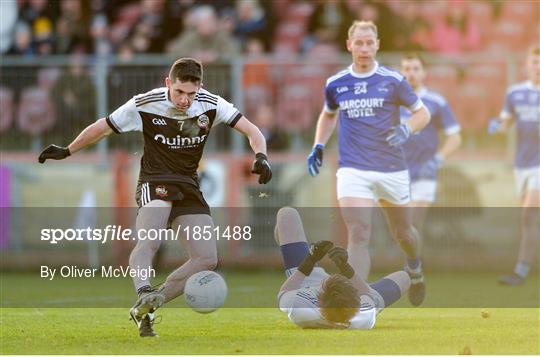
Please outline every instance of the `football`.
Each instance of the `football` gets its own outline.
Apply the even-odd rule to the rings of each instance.
[[[188,305],[195,311],[199,313],[209,313],[214,311],[223,305],[227,296],[227,286],[225,281],[218,273],[211,271],[202,271],[193,275],[187,280],[184,292],[185,299]]]

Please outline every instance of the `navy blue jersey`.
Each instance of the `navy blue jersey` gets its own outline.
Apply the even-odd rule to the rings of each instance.
[[[510,87],[507,92],[503,109],[500,116],[503,119],[515,118],[517,137],[517,149],[515,155],[515,164],[516,168],[528,168],[540,166],[540,87],[534,87],[531,82],[523,82]]]
[[[443,130],[446,136],[460,132],[460,126],[447,102],[441,95],[424,87],[418,94],[423,103],[431,114],[431,122],[419,132],[413,134],[403,146],[411,178],[413,181],[417,179],[421,167],[437,153],[439,142],[439,131]],[[407,108],[401,108],[401,119],[402,123],[406,123],[411,117],[412,113]],[[436,179],[436,171],[432,177],[422,177],[428,179]]]
[[[325,94],[325,110],[332,113],[339,110],[338,142],[339,150],[339,167],[349,167],[361,170],[367,170],[381,172],[392,172],[406,170],[407,168],[402,148],[390,146],[385,139],[392,133],[392,128],[400,123],[400,106],[406,106],[412,111],[418,111],[423,105],[421,101],[401,74],[384,66],[379,66],[376,61],[374,69],[368,73],[363,74],[354,72],[351,66],[331,77],[327,80]]]

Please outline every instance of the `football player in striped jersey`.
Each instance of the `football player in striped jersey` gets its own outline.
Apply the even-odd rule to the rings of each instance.
[[[166,86],[135,96],[108,116],[97,121],[83,130],[75,140],[66,147],[51,145],[44,150],[39,157],[40,164],[49,159],[63,159],[113,133],[118,134],[133,131],[141,132],[144,139],[144,153],[142,157],[136,197],[139,208],[136,223],[136,230],[165,229],[169,225],[176,231],[178,226],[187,227],[209,227],[212,232],[213,223],[208,206],[199,187],[199,180],[196,172],[204,147],[213,128],[222,123],[237,130],[246,136],[255,154],[252,172],[259,175],[259,184],[265,184],[270,181],[272,173],[266,154],[266,143],[261,131],[231,104],[222,98],[202,88],[203,68],[199,61],[189,58],[181,58],[172,65],[165,81]],[[217,251],[215,238],[195,240],[183,237],[182,243],[189,256],[188,261],[170,274],[159,289],[152,288],[149,277],[137,274],[132,278],[139,298],[129,313],[137,325],[141,336],[155,336],[152,326],[154,312],[166,302],[182,294],[187,278],[198,271],[214,269],[217,263]],[[129,263],[131,268],[148,269],[152,266],[152,259],[162,242],[158,240],[139,240],[131,253]]]

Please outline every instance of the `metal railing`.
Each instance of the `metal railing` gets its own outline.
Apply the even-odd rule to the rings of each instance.
[[[4,55],[0,64],[1,77],[0,92],[2,119],[0,123],[0,150],[28,150],[37,151],[50,141],[66,145],[88,124],[107,115],[134,95],[163,85],[168,69],[174,58],[160,55],[141,55],[126,63],[116,58],[53,56],[24,59]],[[239,58],[228,63],[205,64],[204,87],[230,101],[251,120],[260,125],[269,117],[281,133],[288,138],[287,144],[279,149],[293,149],[310,145],[318,113],[322,107],[325,79],[350,62],[350,56],[344,55],[333,59],[299,58],[283,60],[272,58],[253,60]],[[505,146],[504,138],[487,138],[482,127],[489,116],[497,114],[503,102],[505,87],[519,79],[519,56],[501,57],[486,54],[464,56],[459,59],[432,55],[426,57],[429,67],[428,85],[447,97],[464,128],[465,146],[472,149]],[[216,130],[208,144],[207,151],[227,151],[242,152],[246,146],[242,136],[224,127]],[[127,134],[98,144],[98,149],[103,155],[111,148],[121,147],[131,151],[140,151],[142,141],[137,134]],[[399,63],[400,54],[380,54],[379,62],[396,67]]]

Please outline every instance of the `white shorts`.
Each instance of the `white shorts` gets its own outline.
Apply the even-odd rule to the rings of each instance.
[[[301,285],[301,288],[310,287],[316,287],[321,285],[323,281],[329,276],[322,267],[315,267],[314,268],[310,275],[304,279]],[[286,274],[287,278],[297,270],[297,266],[286,270]]]
[[[353,197],[371,199],[376,201],[382,199],[397,205],[404,205],[410,203],[410,179],[408,170],[393,172],[385,172],[367,171],[350,168],[340,168],[337,172],[337,195],[338,199],[346,197]]]
[[[420,180],[411,182],[411,201],[419,201],[432,203],[435,202],[436,196],[437,186],[437,182],[434,180]]]
[[[531,167],[533,168],[519,169],[515,169],[516,185],[517,190],[520,195],[523,195],[526,191],[535,190],[540,190],[540,167]]]

